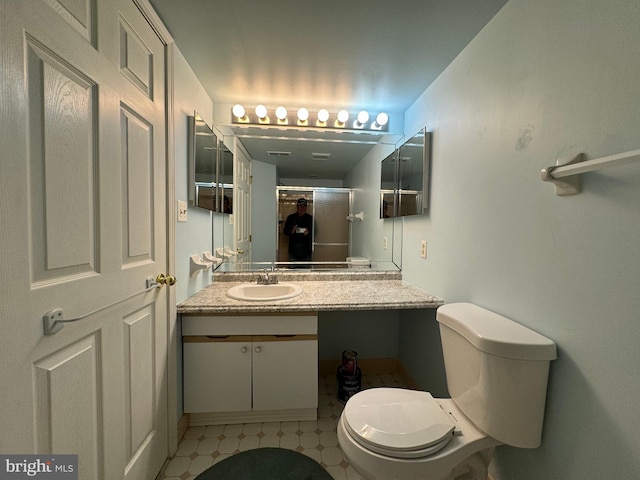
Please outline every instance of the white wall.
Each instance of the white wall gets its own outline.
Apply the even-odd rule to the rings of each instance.
[[[343,350],[356,350],[360,359],[398,358],[398,330],[399,312],[392,310],[379,310],[377,311],[327,311],[319,312],[318,331],[318,351],[320,360],[339,360]],[[385,295],[382,290],[379,295]]]
[[[557,341],[559,358],[552,364],[543,445],[537,451],[498,447],[492,476],[497,479],[539,480],[636,479],[640,470],[640,409],[636,406],[640,393],[640,347],[640,163],[585,175],[584,193],[570,197],[556,197],[553,186],[540,181],[540,170],[564,156],[584,151],[590,159],[640,148],[640,2],[633,0],[602,2],[579,0],[511,0],[406,113],[406,134],[425,126],[434,132],[431,204],[428,216],[405,219],[403,271],[406,280],[451,302],[469,301],[501,313]],[[419,375],[439,354],[418,353],[408,340],[424,333],[417,321],[401,322],[401,355]],[[428,259],[419,259],[419,240],[428,240]]]
[[[364,212],[364,220],[361,222],[357,220],[352,223],[352,256],[362,256],[381,263],[375,267],[385,268],[385,262],[390,264],[393,260],[394,221],[401,225],[401,219],[380,219],[380,187],[381,163],[384,158],[394,151],[395,146],[391,144],[381,144],[374,147],[356,166],[348,175],[345,181],[346,186],[354,190],[353,213]],[[387,247],[385,250],[383,239],[387,237]]]
[[[188,202],[187,145],[187,117],[193,115],[196,110],[210,126],[212,122],[212,103],[202,86],[178,49],[174,47],[175,58],[174,65],[174,130],[176,199]],[[186,223],[178,222],[176,226],[176,270],[175,275],[178,280],[176,284],[176,296],[177,302],[184,300],[206,286],[211,282],[211,271],[202,271],[191,278],[189,257],[194,254],[200,254],[204,251],[212,251],[212,215],[209,211],[188,205],[188,219]]]
[[[337,179],[325,179],[317,178],[319,179],[309,178],[290,178],[281,177],[279,180],[279,185],[287,186],[310,187],[317,187],[340,188],[344,187],[344,181]]]
[[[251,218],[252,238],[251,257],[253,261],[277,261],[277,231],[278,227],[276,193],[277,172],[275,166],[260,161],[252,160],[251,165],[253,179],[251,189]]]
[[[176,199],[188,202],[187,117],[197,111],[210,125],[212,116],[212,103],[179,50],[174,45],[174,94],[173,105],[174,111],[175,183]],[[211,282],[210,270],[190,277],[189,256],[207,250],[212,251],[212,214],[208,211],[188,205],[188,219],[186,223],[180,222],[176,224],[176,276],[178,281],[175,286],[177,303],[184,300],[206,286]],[[177,369],[177,419],[181,417],[183,408],[182,403],[182,346],[180,334],[180,325],[178,324],[177,335],[170,340],[175,343]]]

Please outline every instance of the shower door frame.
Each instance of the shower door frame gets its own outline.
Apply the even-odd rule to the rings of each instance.
[[[314,227],[312,230],[312,262],[302,262],[313,266],[314,265],[339,264],[344,263],[346,266],[346,257],[344,261],[313,261],[313,256],[317,246],[347,246],[347,256],[350,256],[352,251],[352,223],[345,218],[348,225],[347,243],[316,243],[316,192],[324,192],[328,193],[333,192],[348,193],[348,215],[352,215],[354,190],[350,188],[340,187],[320,187],[298,186],[276,186],[276,211],[280,213],[279,209],[280,203],[280,192],[284,191],[291,192],[300,192],[300,195],[305,194],[311,194],[313,199],[312,203],[313,209],[311,214],[314,218]],[[280,242],[283,235],[282,228],[286,215],[277,222],[276,249],[275,256],[277,264],[289,263],[288,260],[284,262],[280,260]]]

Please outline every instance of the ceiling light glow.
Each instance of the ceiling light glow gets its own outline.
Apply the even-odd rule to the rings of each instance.
[[[327,122],[327,121],[329,117],[329,113],[327,109],[322,109],[318,111],[317,117],[319,121],[324,123]]]
[[[298,118],[301,122],[305,122],[307,121],[309,116],[309,111],[305,108],[303,107],[299,109],[297,113]]]
[[[282,121],[286,119],[287,117],[287,113],[288,113],[286,108],[282,106],[280,106],[276,108],[275,113],[278,120]]]
[[[237,104],[233,106],[232,111],[233,115],[238,118],[243,118],[245,115],[245,109],[242,105],[238,104]]]
[[[376,120],[376,124],[381,127],[387,124],[389,119],[388,114],[384,113],[386,112],[382,112],[377,115]]]
[[[267,114],[267,108],[263,105],[259,105],[255,107],[255,113],[259,119],[263,119],[266,118]]]

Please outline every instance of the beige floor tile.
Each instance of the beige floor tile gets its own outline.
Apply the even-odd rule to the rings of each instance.
[[[203,456],[198,456],[194,458],[191,462],[189,466],[188,472],[193,475],[198,475],[208,468],[213,465],[213,458],[209,455],[201,455]]]
[[[159,480],[194,480],[196,476],[210,466],[223,460],[238,452],[255,448],[274,447],[286,448],[298,451],[310,457],[325,467],[334,480],[363,480],[345,460],[337,442],[336,426],[344,406],[337,398],[337,383],[335,375],[320,376],[319,384],[318,421],[290,421],[190,427],[179,446],[175,457],[169,461]],[[394,374],[364,374],[363,379],[363,388],[370,388],[374,386],[404,386],[399,376]]]
[[[199,444],[195,452],[199,455],[211,455],[218,450],[220,442],[217,438],[204,438]]]

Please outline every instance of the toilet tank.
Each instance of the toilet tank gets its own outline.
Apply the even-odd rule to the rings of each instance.
[[[502,443],[521,448],[534,448],[540,446],[550,361],[556,358],[556,347],[553,341],[505,317],[470,303],[456,303],[439,306],[436,316],[440,329],[448,389],[453,401],[478,428]]]

